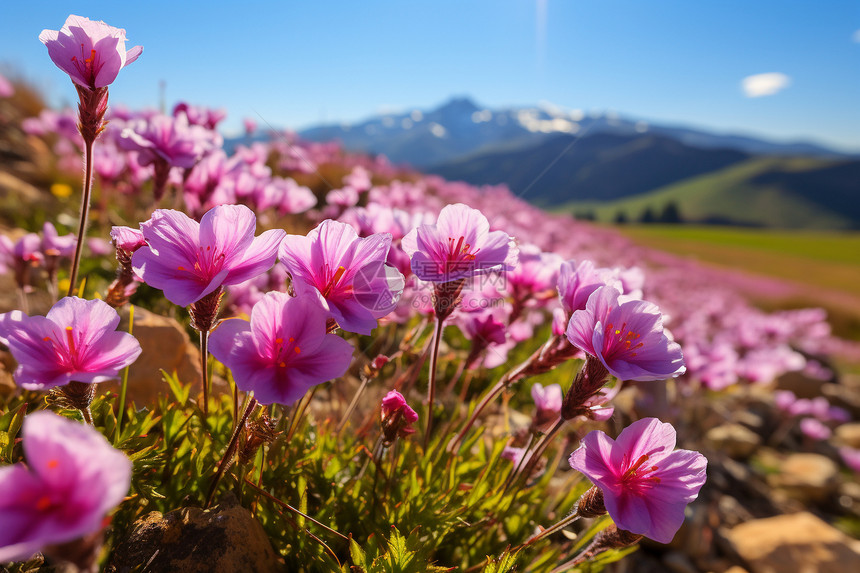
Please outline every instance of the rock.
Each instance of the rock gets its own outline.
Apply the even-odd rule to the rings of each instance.
[[[837,384],[831,383],[822,386],[822,393],[830,402],[833,405],[841,407],[847,410],[856,418],[860,417],[860,389],[852,384]]]
[[[799,398],[804,398],[811,399],[821,395],[823,386],[825,382],[821,380],[808,376],[798,370],[781,375],[776,381],[775,390],[788,390],[792,392]]]
[[[751,573],[840,573],[851,571],[860,571],[860,553],[856,547],[857,543],[838,530],[808,512],[755,520],[739,525],[724,533],[735,552],[750,566]]]
[[[723,525],[736,525],[753,519],[753,516],[744,504],[743,504],[735,498],[729,495],[722,495],[718,502],[719,515],[723,516]]]
[[[136,521],[128,537],[117,546],[105,571],[109,573],[128,573],[147,563],[145,570],[151,573],[214,573],[253,572],[264,573],[281,571],[282,565],[262,527],[246,509],[236,504],[234,500],[207,510],[196,508],[181,508],[163,515],[159,512],[153,512]]]
[[[760,431],[765,427],[765,422],[762,416],[753,412],[745,410],[741,410],[733,413],[732,421],[735,422],[752,430]]]
[[[838,466],[830,459],[822,455],[810,453],[796,453],[788,456],[781,464],[779,474],[769,476],[769,481],[772,486],[783,489],[790,497],[805,502],[822,502],[835,493],[838,483]]]
[[[134,315],[133,334],[141,344],[142,353],[129,370],[128,391],[129,399],[139,404],[150,404],[156,402],[159,395],[170,391],[163,379],[160,370],[164,370],[169,373],[176,371],[181,382],[199,384],[201,378],[199,349],[191,341],[185,330],[176,320],[153,313],[135,306]],[[125,324],[119,328],[127,330],[128,309],[125,308],[120,311]]]
[[[838,442],[842,445],[851,447],[856,449],[860,449],[860,422],[853,422],[840,425],[835,429],[835,436]]]
[[[715,449],[722,451],[732,458],[737,459],[744,459],[750,456],[758,449],[761,444],[761,439],[759,435],[742,425],[735,423],[729,423],[711,429],[706,433],[705,440]]]
[[[839,497],[838,502],[840,506],[860,517],[860,484],[855,481],[843,481],[839,487]]]

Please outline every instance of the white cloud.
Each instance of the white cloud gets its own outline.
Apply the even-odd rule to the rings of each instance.
[[[751,98],[772,95],[787,87],[791,81],[787,75],[777,72],[772,72],[753,75],[747,77],[742,80],[742,88],[746,96]]]
[[[860,29],[856,30],[858,31],[855,31],[852,37],[853,41],[857,43],[860,43]]]

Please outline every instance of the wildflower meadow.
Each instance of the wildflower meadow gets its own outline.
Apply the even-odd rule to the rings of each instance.
[[[133,22],[104,22],[71,14],[61,28],[39,34],[48,57],[74,88],[77,109],[24,109],[18,102],[27,86],[0,79],[4,129],[45,150],[39,199],[24,210],[5,197],[0,267],[9,289],[0,316],[0,347],[5,385],[0,385],[0,568],[8,571],[209,572],[463,572],[660,571],[635,564],[675,562],[673,571],[720,571],[735,566],[763,572],[739,556],[724,531],[742,522],[807,510],[852,536],[860,533],[860,442],[842,427],[856,427],[860,402],[848,385],[828,394],[808,388],[837,387],[844,365],[858,364],[860,345],[832,334],[825,312],[812,307],[768,312],[754,307],[720,271],[635,245],[612,230],[540,210],[500,186],[472,186],[390,164],[384,157],[347,153],[336,143],[307,143],[289,132],[265,131],[248,118],[243,142],[226,144],[217,127],[228,112],[183,102],[168,110],[132,110],[112,103],[109,92],[148,54],[134,42]],[[816,455],[834,467],[825,487],[787,481],[783,461],[792,455]],[[775,388],[789,374],[808,383]]]

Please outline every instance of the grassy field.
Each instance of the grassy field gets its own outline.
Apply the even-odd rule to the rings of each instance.
[[[802,196],[786,188],[756,182],[758,177],[768,173],[795,172],[820,168],[828,163],[823,160],[808,158],[763,157],[751,159],[718,171],[687,179],[650,192],[609,202],[579,201],[554,209],[561,212],[578,213],[591,212],[600,222],[612,222],[619,213],[624,213],[628,220],[635,222],[648,207],[658,215],[668,203],[674,203],[679,209],[683,220],[698,221],[716,218],[754,226],[799,229],[838,229],[849,228],[853,225],[851,217],[824,208],[809,197]]]
[[[798,286],[798,297],[788,301],[758,300],[761,305],[770,307],[809,305],[823,306],[830,312],[835,326],[843,335],[856,336],[860,333],[860,232],[822,232],[800,231],[793,232],[723,227],[672,225],[630,225],[616,227],[619,231],[639,244],[677,254],[695,258],[705,263],[787,280]]]

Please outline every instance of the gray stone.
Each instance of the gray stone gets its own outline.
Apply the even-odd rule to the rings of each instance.
[[[751,573],[841,573],[860,570],[860,554],[857,542],[810,513],[803,512],[756,520],[739,525],[723,533],[734,550],[750,568]]]
[[[852,423],[848,423],[838,426],[835,431],[835,439],[842,445],[857,449],[860,449],[860,422],[856,422]]]
[[[705,439],[708,444],[715,449],[720,450],[730,457],[736,459],[744,459],[750,456],[758,449],[761,444],[761,440],[760,436],[746,427],[736,423],[730,423],[710,429],[706,434]]]
[[[780,473],[769,476],[769,482],[771,486],[782,489],[788,496],[803,502],[823,502],[835,493],[839,483],[838,474],[838,466],[830,459],[822,455],[811,453],[796,453],[788,456],[782,463],[780,467]]]
[[[105,571],[109,573],[122,573],[134,571],[143,564],[147,564],[146,571],[153,573],[216,573],[253,572],[264,573],[282,571],[282,565],[262,527],[249,511],[232,501],[207,510],[199,508],[181,508],[165,514],[153,512],[139,519],[133,526],[130,535],[117,546]]]

